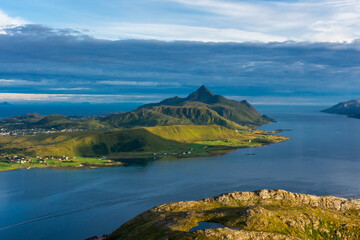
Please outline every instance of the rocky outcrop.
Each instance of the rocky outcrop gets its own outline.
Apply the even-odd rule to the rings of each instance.
[[[360,199],[348,199],[329,196],[320,197],[312,195],[295,193],[289,192],[282,190],[261,190],[253,192],[236,192],[225,194],[214,198],[204,199],[209,201],[213,200],[212,199],[220,203],[225,204],[232,204],[229,202],[232,198],[235,202],[240,201],[250,201],[254,199],[266,200],[287,201],[291,202],[291,204],[295,206],[304,205],[335,211],[342,211],[352,209],[360,210]]]
[[[360,239],[360,199],[349,199],[327,196],[323,197],[289,192],[282,190],[261,190],[252,192],[234,192],[198,201],[192,201],[163,204],[141,214],[123,225],[112,234],[108,239]],[[226,227],[193,231],[189,232],[199,222],[215,222],[220,223]]]

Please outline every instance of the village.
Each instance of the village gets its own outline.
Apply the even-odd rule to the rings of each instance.
[[[43,164],[47,165],[48,161],[51,160],[62,162],[67,162],[65,161],[71,162],[71,161],[76,159],[76,157],[72,157],[64,156],[60,157],[50,156],[43,157],[39,156],[34,157],[24,156],[26,155],[9,154],[1,153],[0,156],[0,162],[4,162],[20,164],[31,163]]]
[[[192,147],[191,149],[183,152],[178,153],[174,152],[173,155],[177,155],[175,156],[180,157],[186,155],[190,155],[194,149]],[[157,157],[161,157],[159,158],[165,157],[163,158],[170,157],[167,155],[169,154],[165,152],[166,153],[159,154],[157,153],[153,153],[154,157],[155,160],[156,158]]]
[[[81,129],[76,129],[68,128],[60,130],[57,130],[53,128],[49,130],[49,129],[34,128],[32,129],[14,129],[0,128],[0,136],[15,136],[32,135],[49,134],[53,133],[66,132],[71,132],[84,131]]]

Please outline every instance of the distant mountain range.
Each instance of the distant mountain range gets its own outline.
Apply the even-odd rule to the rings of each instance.
[[[2,102],[1,101],[0,106],[8,106],[13,105],[7,102]]]
[[[198,89],[185,98],[175,97],[166,99],[158,103],[153,103],[144,105],[133,111],[122,114],[113,114],[102,120],[113,127],[125,127],[171,125],[211,125],[213,124],[223,126],[232,129],[240,129],[244,126],[251,126],[255,127],[267,123],[274,122],[271,118],[261,114],[250,104],[246,100],[240,101],[230,100],[220,95],[216,95],[203,85]]]
[[[8,129],[53,129],[57,130],[68,129],[79,129],[86,130],[142,127],[163,126],[178,125],[217,125],[232,129],[254,128],[267,123],[274,122],[271,118],[261,114],[250,104],[246,100],[240,101],[230,100],[220,95],[216,95],[204,86],[202,86],[185,98],[175,97],[166,99],[158,103],[146,104],[130,112],[113,114],[106,117],[94,120],[88,120],[72,118],[62,115],[48,115],[46,116],[35,113],[31,113],[20,116],[9,118],[4,120],[0,120],[0,127],[4,127]]]
[[[55,115],[41,115],[37,113],[29,113],[22,115],[9,118],[2,120],[0,118],[0,128],[5,128],[10,130],[21,129],[39,129],[52,130],[75,129],[80,129],[84,130],[93,129],[102,129],[108,127],[103,125],[97,120],[81,120],[73,119],[67,116],[54,114]]]
[[[360,99],[356,100],[353,100],[339,103],[327,109],[323,110],[323,112],[329,113],[333,113],[337,114],[346,115],[349,117],[358,118],[360,118]]]

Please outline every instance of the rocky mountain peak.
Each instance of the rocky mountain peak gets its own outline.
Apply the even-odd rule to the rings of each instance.
[[[216,95],[213,93],[207,88],[203,85],[201,87],[194,92],[189,95],[186,99],[188,101],[200,101],[205,102],[211,98],[212,97]]]

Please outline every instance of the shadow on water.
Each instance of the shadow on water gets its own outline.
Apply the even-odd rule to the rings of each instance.
[[[145,167],[158,160],[159,160],[158,158],[154,158],[150,157],[152,158],[123,158],[119,159],[115,158],[109,158],[112,160],[124,163],[125,167],[128,166],[138,166]]]
[[[240,230],[240,228],[228,227],[222,224],[214,222],[198,222],[198,225],[190,229],[189,232],[193,232],[199,230],[213,229],[220,228],[228,228],[236,230]]]

